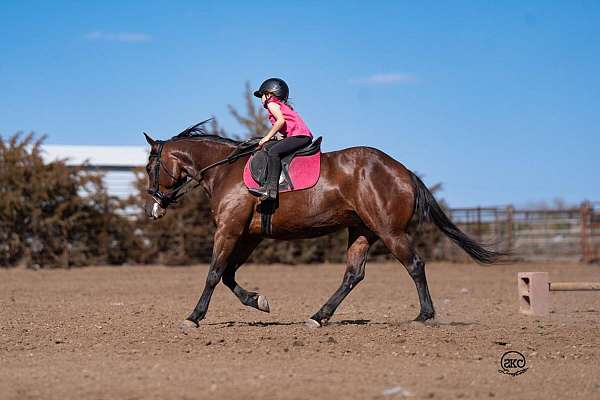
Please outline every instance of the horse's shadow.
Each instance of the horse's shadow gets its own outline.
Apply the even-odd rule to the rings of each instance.
[[[262,327],[277,326],[298,326],[305,325],[305,321],[227,321],[223,322],[206,323],[205,325],[214,326],[222,326],[226,327],[239,326]],[[371,320],[363,319],[357,319],[355,320],[350,320],[330,321],[324,326],[349,325],[388,325],[387,323],[381,322],[372,322]]]
[[[365,325],[372,326],[387,326],[391,327],[417,325],[434,327],[459,326],[467,326],[478,325],[478,322],[470,321],[446,321],[436,320],[423,323],[412,320],[408,320],[392,322],[384,322],[374,321],[367,319],[344,319],[346,320],[330,321],[324,326],[361,326]],[[236,326],[261,327],[282,326],[300,326],[305,325],[305,321],[227,321],[223,322],[206,323],[205,325],[214,326],[231,327]]]

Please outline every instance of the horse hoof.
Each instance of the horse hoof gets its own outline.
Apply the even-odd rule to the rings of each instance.
[[[416,322],[426,323],[430,323],[434,322],[434,319],[435,315],[426,313],[428,314],[421,313],[413,320]]]
[[[187,335],[191,329],[198,328],[199,324],[189,320],[185,320],[181,323],[180,327],[180,331],[185,335]]]
[[[264,296],[260,295],[258,296],[257,305],[258,309],[269,314],[270,310],[269,304],[267,298]]]
[[[313,319],[307,319],[309,320],[305,321],[305,326],[311,329],[321,328],[319,327],[323,326],[317,321]]]

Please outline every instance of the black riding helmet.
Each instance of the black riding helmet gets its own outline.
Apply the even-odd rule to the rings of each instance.
[[[284,102],[287,102],[289,95],[289,88],[285,81],[279,78],[271,78],[264,81],[261,85],[258,90],[254,92],[254,96],[261,98],[264,93],[270,93]]]

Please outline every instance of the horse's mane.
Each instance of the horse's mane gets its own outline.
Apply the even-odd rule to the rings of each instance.
[[[205,124],[213,120],[213,118],[210,118],[187,128],[175,136],[170,139],[171,141],[188,140],[200,140],[204,139],[221,143],[237,145],[243,142],[229,138],[214,134],[208,134]]]

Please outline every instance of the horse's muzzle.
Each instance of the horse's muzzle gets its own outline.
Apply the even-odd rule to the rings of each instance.
[[[157,202],[153,202],[151,203],[146,205],[145,210],[147,215],[155,220],[160,218],[164,216],[166,213],[166,209],[162,208]]]

